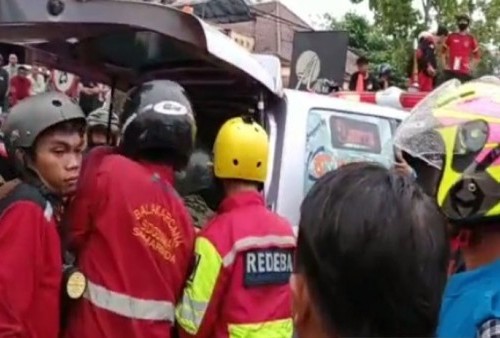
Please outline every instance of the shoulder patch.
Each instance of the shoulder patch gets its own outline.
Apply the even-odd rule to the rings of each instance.
[[[244,283],[245,287],[251,287],[267,285],[278,285],[288,283],[290,276],[293,271],[293,249],[267,249],[265,250],[257,250],[249,251],[244,254]]]

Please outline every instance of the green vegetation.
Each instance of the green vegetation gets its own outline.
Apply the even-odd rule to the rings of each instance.
[[[408,72],[407,67],[412,54],[414,40],[422,30],[427,30],[434,22],[445,26],[451,31],[456,30],[455,15],[462,13],[467,13],[474,19],[470,29],[482,45],[482,61],[476,70],[476,76],[492,73],[500,67],[500,59],[491,52],[491,47],[498,47],[500,43],[500,0],[421,0],[420,10],[416,7],[415,0],[349,0],[355,4],[367,1],[374,14],[374,24],[370,23],[367,19],[352,12],[345,15],[342,20],[336,20],[326,13],[325,18],[329,28],[347,30],[350,35],[350,47],[359,54],[369,57],[374,67],[382,63],[390,63],[394,68],[398,84],[403,86]]]

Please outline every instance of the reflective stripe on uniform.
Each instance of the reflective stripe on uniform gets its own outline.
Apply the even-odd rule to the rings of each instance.
[[[224,267],[227,267],[233,264],[236,257],[239,252],[248,250],[249,249],[268,247],[274,247],[293,246],[296,242],[296,238],[293,236],[284,236],[268,235],[270,236],[254,237],[250,236],[241,239],[235,242],[231,250],[224,256],[223,261]]]
[[[266,338],[270,337],[277,338],[291,338],[293,335],[293,323],[291,318],[285,319],[259,323],[245,324],[229,324],[228,330],[230,338]]]
[[[207,239],[203,237],[197,237],[195,244],[195,254],[199,255],[199,261],[196,267],[191,281],[189,281],[184,291],[182,299],[176,309],[176,315],[177,323],[187,332],[194,335],[198,332],[207,310],[218,280],[222,266],[222,258],[213,244]]]
[[[233,264],[238,253],[244,251],[255,248],[294,246],[297,239],[293,236],[282,236],[270,235],[261,237],[253,236],[245,237],[235,242],[230,251],[222,258],[217,249],[209,240],[203,237],[198,237],[195,244],[195,253],[200,256],[199,262],[193,278],[186,287],[181,301],[178,305],[176,311],[176,318],[179,325],[187,332],[194,335],[199,331],[213,294],[221,271],[223,267],[228,267]],[[264,323],[258,325],[264,325]]]
[[[136,298],[123,294],[109,290],[103,287],[88,281],[87,289],[84,295],[85,298],[96,307],[103,309],[118,315],[133,319],[164,321],[175,322],[174,305],[170,302],[166,301],[150,300]]]

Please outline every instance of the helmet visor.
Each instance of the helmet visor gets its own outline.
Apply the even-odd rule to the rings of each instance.
[[[446,82],[430,94],[413,109],[411,114],[400,126],[396,132],[394,144],[404,151],[438,169],[442,169],[444,155],[462,155],[468,152],[475,152],[485,147],[487,143],[496,142],[496,127],[500,121],[500,81],[492,77],[485,77],[463,85],[461,90],[456,89],[462,85],[457,79]],[[457,128],[451,148],[447,150],[443,137],[446,137],[446,130],[453,127]]]

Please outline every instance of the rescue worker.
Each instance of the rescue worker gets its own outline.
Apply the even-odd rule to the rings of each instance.
[[[263,128],[248,117],[228,120],[219,131],[214,144],[214,173],[224,186],[225,198],[220,204],[217,215],[199,232],[195,245],[195,265],[176,311],[176,317],[181,337],[206,337],[217,338],[240,337],[268,337],[279,338],[292,336],[291,297],[288,281],[292,270],[292,259],[295,247],[295,239],[291,225],[267,209],[261,190],[266,177],[269,147],[267,134]]]
[[[457,87],[446,87],[422,104],[423,109],[417,109],[398,129],[395,142],[400,147],[431,164],[433,168],[438,168],[436,196],[437,202],[452,227],[465,262],[466,271],[452,275],[448,281],[441,309],[439,326],[437,332],[437,337],[497,337],[500,327],[500,285],[497,281],[500,274],[500,198],[498,193],[500,177],[499,149],[500,137],[495,131],[498,125],[500,100],[500,85],[490,82],[472,81]],[[429,153],[442,155],[438,160],[427,157]]]
[[[13,108],[2,128],[5,134],[6,146],[9,158],[15,164],[21,180],[9,181],[0,188],[0,254],[3,264],[0,265],[0,337],[31,337],[50,338],[59,337],[60,297],[62,274],[62,261],[61,244],[56,221],[63,198],[74,192],[78,179],[84,146],[85,118],[81,109],[63,94],[51,92],[42,94],[25,99]]]
[[[88,149],[91,149],[97,146],[107,145],[107,137],[109,118],[109,111],[103,108],[99,108],[91,112],[87,117],[87,141]],[[120,128],[119,130],[119,119],[116,114],[112,113],[111,122],[111,145],[115,146],[118,144]]]
[[[207,205],[207,190],[211,190],[216,189],[215,181],[213,173],[213,164],[210,154],[200,146],[192,155],[185,171],[178,175],[176,181],[176,187],[183,198],[186,206],[193,220],[194,225],[197,229],[201,229],[215,214],[213,210]]]
[[[179,298],[193,260],[194,230],[189,214],[174,188],[174,170],[181,170],[186,166],[194,144],[195,125],[192,107],[182,87],[171,81],[160,80],[144,83],[130,92],[122,114],[122,138],[118,147],[97,147],[89,153],[83,167],[79,187],[69,209],[68,218],[71,223],[71,239],[78,261],[78,266],[87,279],[87,289],[82,300],[75,305],[71,312],[65,337],[120,338],[167,338],[172,337],[175,305]]]
[[[443,62],[446,66],[445,71],[445,76],[446,80],[455,78],[463,82],[472,79],[472,72],[476,67],[480,59],[479,45],[475,37],[468,31],[470,24],[470,17],[467,15],[459,15],[457,18],[457,24],[459,31],[449,34],[443,45]]]

